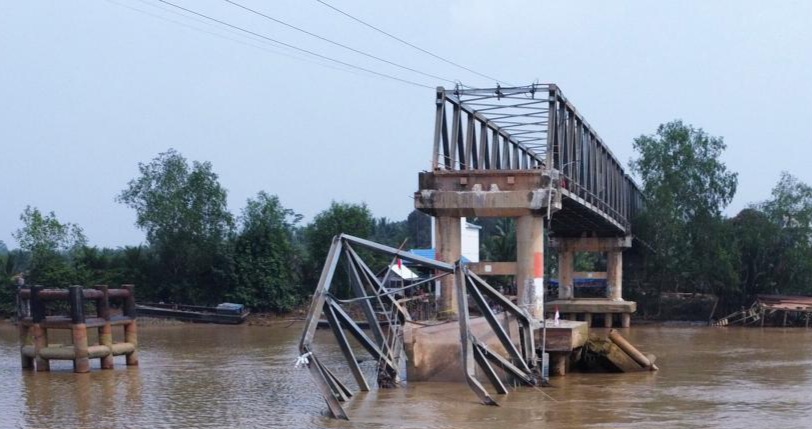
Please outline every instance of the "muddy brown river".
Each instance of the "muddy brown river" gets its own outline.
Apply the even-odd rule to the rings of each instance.
[[[614,374],[574,374],[552,379],[553,387],[542,390],[518,389],[505,396],[496,396],[501,407],[482,406],[464,384],[412,383],[402,388],[359,393],[345,405],[350,423],[326,418],[326,408],[306,370],[294,368],[301,325],[268,327],[195,325],[140,327],[140,367],[128,368],[116,357],[116,370],[100,370],[96,360],[90,374],[73,374],[69,362],[53,363],[51,374],[21,371],[16,327],[0,322],[0,428],[510,428],[812,428],[812,329],[763,329],[668,326],[639,326],[625,333],[643,352],[657,354],[658,373]],[[327,363],[340,361],[340,351],[332,343],[328,331],[319,331],[320,358]],[[371,373],[375,362],[367,361],[361,366]],[[353,386],[346,370],[338,373]]]

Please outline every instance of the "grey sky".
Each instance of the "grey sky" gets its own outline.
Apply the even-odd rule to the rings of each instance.
[[[262,42],[177,14],[155,0],[34,0],[0,2],[0,156],[3,160],[0,240],[15,248],[11,233],[21,226],[18,217],[27,204],[56,213],[60,220],[81,224],[92,244],[112,247],[140,243],[145,236],[134,227],[134,213],[113,199],[137,173],[137,166],[173,146],[189,160],[211,161],[229,195],[230,207],[236,214],[260,189],[278,195],[284,205],[310,218],[334,201],[366,202],[375,215],[400,220],[412,209],[418,171],[430,168],[434,89],[419,88],[354,71]],[[715,1],[655,2],[442,1],[430,0],[389,2],[326,0],[337,7],[449,59],[511,83],[556,82],[625,165],[632,154],[631,139],[677,117],[724,138],[729,147],[723,159],[739,176],[739,190],[728,214],[767,197],[783,169],[812,184],[810,126],[812,98],[812,2]],[[334,40],[419,70],[475,86],[491,87],[495,83],[426,56],[363,27],[312,0],[280,1],[234,0]],[[355,64],[434,87],[452,84],[393,68],[297,33],[219,0],[170,0],[261,34]]]

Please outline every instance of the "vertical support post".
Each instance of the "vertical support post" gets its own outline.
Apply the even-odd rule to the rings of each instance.
[[[79,373],[85,373],[90,371],[90,365],[88,347],[87,329],[85,322],[83,287],[74,285],[69,287],[68,294],[70,309],[72,335],[74,351],[74,372]]]
[[[443,262],[454,263],[460,259],[461,255],[461,219],[457,217],[444,216],[436,217],[436,259]],[[446,320],[456,320],[459,316],[457,310],[457,302],[458,298],[455,283],[455,278],[452,276],[446,276],[439,280],[441,289],[438,312],[438,318]]]
[[[607,298],[608,298],[614,301],[622,301],[622,249],[615,249],[607,251]]]
[[[559,263],[559,285],[558,298],[564,300],[573,299],[574,295],[573,290],[574,264],[574,252],[562,247],[559,251],[558,259]]]
[[[604,324],[605,328],[612,328],[613,326],[613,313],[608,312],[604,314]]]
[[[585,313],[584,314],[584,321],[586,322],[587,326],[587,327],[591,327],[592,323],[592,313],[587,312]]]
[[[30,301],[32,316],[32,332],[34,339],[35,355],[36,353],[35,363],[36,371],[50,371],[49,361],[40,357],[40,350],[48,346],[47,330],[41,325],[45,320],[45,310],[44,303],[38,295],[44,287],[38,285],[31,288]]]
[[[98,329],[99,344],[108,347],[110,350],[110,354],[101,358],[100,359],[100,364],[102,369],[114,369],[114,358],[112,352],[113,339],[112,334],[112,327],[110,321],[111,318],[109,304],[109,289],[107,285],[98,285],[94,287],[101,292],[102,296],[97,302],[97,313],[98,317],[104,320],[104,324],[100,327]]]
[[[134,366],[138,365],[138,353],[137,349],[138,345],[136,317],[136,310],[134,288],[135,286],[131,284],[123,285],[122,286],[128,293],[124,303],[124,316],[130,318],[130,322],[125,325],[125,342],[133,344],[134,349],[132,353],[126,355],[126,365],[130,366]]]
[[[517,285],[517,301],[520,307],[525,307],[533,318],[537,320],[543,320],[543,297],[544,293],[543,276],[543,254],[544,250],[543,231],[543,221],[541,216],[526,215],[517,218],[516,225],[517,249],[516,279]]]
[[[31,326],[18,316],[18,320],[17,320],[19,331],[20,350],[21,356],[21,365],[22,369],[34,369],[34,359],[25,355],[23,351],[25,347],[33,345],[33,339],[31,335]],[[20,289],[18,287],[18,298]]]
[[[631,318],[631,314],[629,313],[622,313],[621,318],[621,327],[624,328],[629,328],[630,326]]]

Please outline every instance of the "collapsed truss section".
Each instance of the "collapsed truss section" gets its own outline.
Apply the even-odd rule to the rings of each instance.
[[[386,388],[398,386],[402,378],[403,326],[412,322],[410,313],[398,302],[396,295],[404,289],[386,289],[388,271],[381,280],[359,254],[358,250],[402,260],[431,271],[433,276],[408,287],[432,282],[444,276],[454,276],[458,302],[462,366],[467,383],[485,405],[498,405],[476,378],[475,371],[477,364],[498,394],[507,394],[508,390],[502,379],[506,378],[513,383],[531,386],[537,385],[540,375],[534,337],[538,324],[525,310],[516,305],[459,262],[452,264],[425,258],[409,252],[348,235],[344,234],[334,237],[309,309],[299,346],[300,356],[297,364],[307,367],[327,404],[331,416],[338,419],[349,419],[341,404],[352,397],[352,392],[318,357],[314,342],[316,330],[323,316],[332,331],[352,375],[361,391],[369,391],[370,387],[347,336],[348,332],[377,362],[377,386]],[[508,356],[503,356],[491,349],[471,332],[469,307],[474,307],[485,319]],[[350,284],[351,298],[340,299],[331,292],[340,260],[344,261]],[[492,307],[501,308],[518,323],[519,337],[514,341],[509,330],[500,324]],[[351,316],[345,308],[351,304],[359,306],[368,326],[366,332]],[[494,367],[501,369],[504,376],[500,377]]]

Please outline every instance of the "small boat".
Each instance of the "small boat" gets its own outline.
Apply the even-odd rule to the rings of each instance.
[[[197,306],[177,304],[153,303],[136,304],[137,315],[161,318],[165,318],[202,323],[233,324],[239,324],[245,321],[250,312],[243,304],[229,303],[221,303],[215,307]]]

